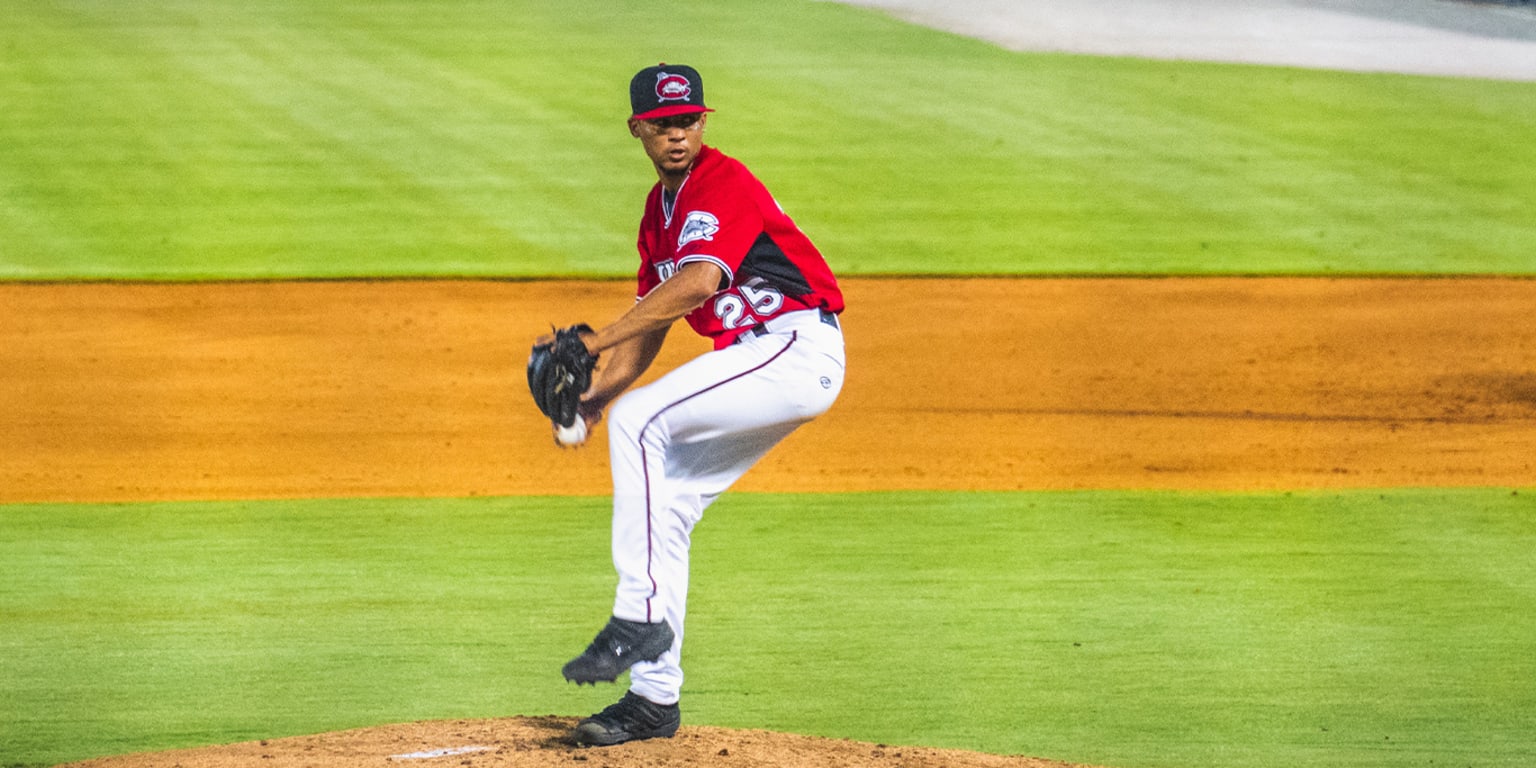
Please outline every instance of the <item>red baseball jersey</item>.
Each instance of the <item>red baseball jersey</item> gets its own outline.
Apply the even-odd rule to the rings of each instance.
[[[838,313],[845,307],[837,282],[819,251],[775,201],[762,183],[740,162],[706,145],[700,151],[690,174],[674,197],[658,183],[648,195],[638,237],[641,264],[638,276],[639,295],[643,297],[689,261],[707,261],[721,268],[726,276],[721,290],[685,318],[696,332],[712,339],[716,350],[730,345],[739,335],[758,324],[783,313],[811,308]]]

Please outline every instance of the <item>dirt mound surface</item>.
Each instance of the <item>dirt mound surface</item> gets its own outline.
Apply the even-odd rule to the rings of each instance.
[[[699,766],[747,768],[1019,768],[1072,768],[1071,764],[1017,756],[1000,756],[954,750],[895,746],[766,732],[705,727],[683,727],[675,737],[602,748],[579,748],[565,738],[578,719],[550,716],[467,721],[423,722],[195,749],[97,759],[69,765],[73,768],[349,768],[372,766],[422,767],[455,766],[542,768],[581,766],[587,768],[693,768]]]

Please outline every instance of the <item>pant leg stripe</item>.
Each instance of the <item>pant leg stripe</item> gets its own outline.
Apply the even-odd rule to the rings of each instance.
[[[640,451],[646,495],[647,527],[647,575],[651,582],[652,590],[651,594],[646,600],[647,623],[655,623],[651,605],[660,589],[651,570],[654,556],[654,514],[648,458],[644,436],[646,432],[657,419],[668,410],[706,393],[732,382],[761,371],[789,350],[798,341],[798,332],[792,332],[789,340],[783,348],[761,363],[747,370],[724,379],[680,398],[664,406],[651,416],[636,436]]]

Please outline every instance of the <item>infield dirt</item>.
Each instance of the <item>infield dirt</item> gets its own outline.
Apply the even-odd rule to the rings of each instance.
[[[738,490],[783,492],[933,489],[1283,489],[1419,486],[1530,486],[1536,473],[1536,279],[1191,279],[847,280],[848,385],[832,412],[789,438],[739,484]],[[582,450],[559,451],[525,390],[526,349],[551,323],[608,322],[633,299],[625,282],[311,282],[305,283],[0,285],[0,424],[0,502],[368,496],[607,495],[607,446],[602,429]],[[683,327],[674,331],[655,368],[665,370],[706,348]]]
[[[753,491],[840,491],[878,489],[1289,489],[1412,486],[1536,486],[1536,279],[1194,279],[846,280],[850,373],[842,398],[829,414],[792,436],[738,486]],[[526,393],[524,366],[530,340],[553,323],[606,322],[633,300],[624,282],[311,282],[305,283],[0,285],[0,503],[235,498],[608,494],[604,435],[579,451],[560,451]],[[771,766],[1051,766],[1039,760],[689,726],[676,739],[586,751],[560,741],[572,718],[534,717],[487,721],[421,723],[88,762],[94,768],[411,765]],[[656,366],[664,370],[704,350],[704,343],[679,328]]]

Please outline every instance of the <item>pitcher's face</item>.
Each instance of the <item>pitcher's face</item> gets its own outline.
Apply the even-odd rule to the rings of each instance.
[[[703,145],[702,138],[707,117],[701,112],[642,120],[631,118],[629,124],[632,135],[640,139],[647,155],[653,162],[664,183],[670,180],[680,181],[687,173]]]

